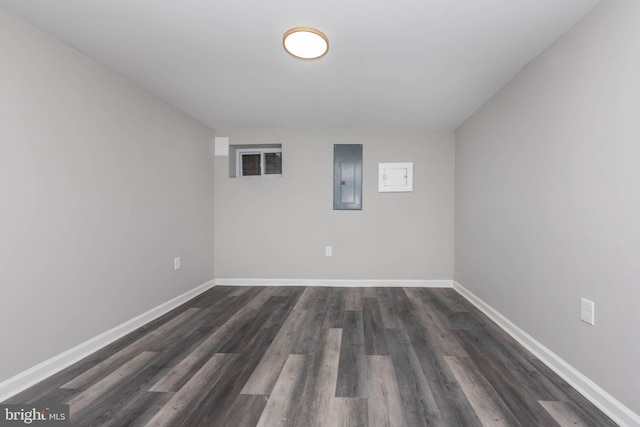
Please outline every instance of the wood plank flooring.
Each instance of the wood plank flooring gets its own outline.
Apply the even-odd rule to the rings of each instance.
[[[452,289],[426,288],[215,287],[201,295],[64,370],[3,403],[69,403],[72,426],[98,426],[264,426],[464,426],[613,426],[617,425]]]

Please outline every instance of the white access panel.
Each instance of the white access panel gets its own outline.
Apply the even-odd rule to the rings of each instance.
[[[409,192],[413,191],[413,162],[404,162],[402,163],[379,163],[379,192]]]
[[[217,156],[229,156],[229,138],[227,137],[215,137],[214,140],[214,155]]]

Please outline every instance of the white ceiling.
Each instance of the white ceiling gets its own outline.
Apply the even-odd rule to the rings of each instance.
[[[313,128],[451,129],[457,127],[530,61],[592,9],[600,0],[227,0],[0,0],[3,6],[124,75],[213,128]],[[294,26],[314,26],[330,38],[330,53],[318,60],[305,62],[286,55],[281,45],[283,32]]]

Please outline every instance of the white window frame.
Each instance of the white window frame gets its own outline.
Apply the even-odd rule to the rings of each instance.
[[[274,153],[282,153],[282,148],[250,148],[242,149],[238,148],[240,149],[236,149],[236,176],[244,178],[252,178],[275,177],[281,177],[283,173],[277,174],[266,174],[265,170],[266,166],[265,158],[265,154]],[[242,155],[254,155],[259,153],[260,157],[260,161],[261,175],[243,175],[242,162]]]

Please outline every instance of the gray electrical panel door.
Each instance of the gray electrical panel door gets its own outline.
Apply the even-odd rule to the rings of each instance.
[[[334,183],[333,210],[362,210],[362,144],[336,144],[334,147]]]

